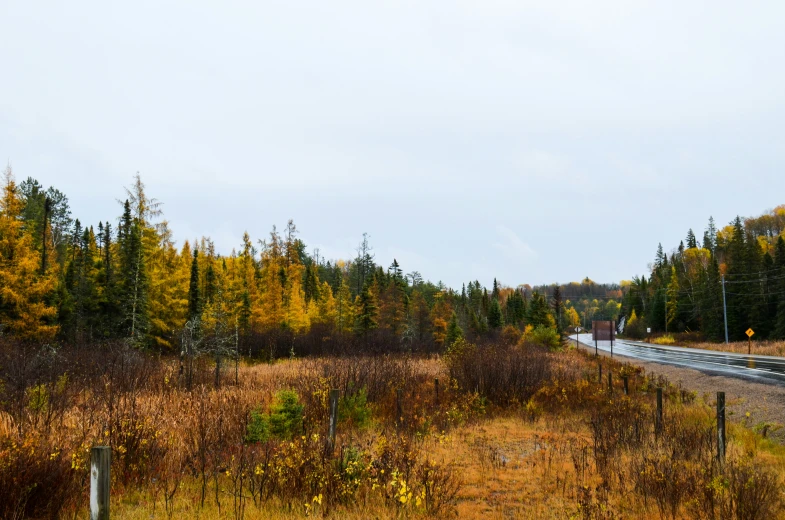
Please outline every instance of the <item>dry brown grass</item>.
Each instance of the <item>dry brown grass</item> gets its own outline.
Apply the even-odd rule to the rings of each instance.
[[[785,475],[785,449],[739,424],[730,424],[729,467],[737,468],[737,474],[722,473],[711,464],[712,403],[705,403],[634,367],[603,358],[603,374],[613,371],[614,392],[609,394],[605,377],[598,382],[596,360],[574,349],[555,353],[531,349],[523,359],[539,363],[547,356],[547,380],[530,379],[528,388],[499,405],[448,378],[449,359],[406,357],[284,360],[274,364],[241,365],[238,385],[200,386],[189,392],[177,385],[172,364],[165,361],[144,385],[130,385],[113,394],[111,381],[74,390],[58,416],[52,403],[39,410],[26,409],[18,418],[0,411],[0,455],[11,453],[22,462],[41,460],[72,478],[78,489],[70,491],[62,516],[86,516],[87,449],[103,442],[113,445],[113,518],[133,520],[156,518],[302,518],[309,516],[346,519],[428,517],[428,509],[415,503],[416,495],[438,482],[447,505],[429,514],[434,518],[651,519],[669,517],[655,501],[674,500],[675,518],[696,518],[695,498],[707,481],[701,470],[757,490],[767,477],[780,486]],[[289,441],[273,445],[242,442],[249,410],[268,407],[277,391],[295,387],[306,405],[306,431]],[[374,416],[370,426],[360,430],[347,423],[339,427],[336,458],[321,454],[326,419],[326,392],[332,387],[346,389],[358,384],[367,389]],[[288,476],[270,484],[265,497],[236,484],[235,475],[263,465],[265,450],[272,446],[278,457],[270,468]],[[366,469],[356,488],[342,500],[346,478],[331,475],[349,449],[362,450]],[[666,442],[655,439],[651,414],[655,387],[666,387]],[[501,363],[479,363],[481,386],[490,387],[489,374],[506,374]],[[396,432],[395,390],[405,391],[405,424]],[[656,476],[669,471],[685,476],[682,489],[667,489],[668,478]],[[401,502],[400,478],[391,475],[399,470],[416,494]],[[772,504],[773,518],[782,517],[778,496],[758,502]],[[630,376],[631,397],[621,395],[621,374]],[[433,378],[444,382],[438,404],[433,395]],[[640,472],[652,472],[652,480],[639,479]],[[54,404],[58,390],[52,385],[49,397]],[[223,380],[233,382],[233,366]],[[508,351],[502,359],[516,359]],[[244,467],[242,456],[253,462]]]
[[[675,346],[735,353],[747,354],[749,346],[747,341],[743,342],[732,342],[727,344],[723,343],[704,342],[686,343],[682,344],[676,343]],[[751,346],[751,353],[754,355],[785,356],[785,341],[752,341]]]

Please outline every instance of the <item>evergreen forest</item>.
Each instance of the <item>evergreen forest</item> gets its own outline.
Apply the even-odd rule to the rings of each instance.
[[[628,320],[628,334],[640,337],[645,334],[645,327],[650,327],[654,332],[695,333],[712,341],[725,341],[725,307],[727,311],[728,340],[733,341],[747,340],[746,332],[750,327],[755,332],[754,339],[785,339],[785,206],[779,206],[757,217],[743,218],[738,216],[726,226],[719,228],[711,217],[701,238],[691,228],[675,250],[668,253],[659,244],[649,277],[637,276],[625,283],[622,313]]]

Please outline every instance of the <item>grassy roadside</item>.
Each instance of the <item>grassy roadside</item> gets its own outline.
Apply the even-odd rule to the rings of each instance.
[[[747,341],[738,342],[722,343],[699,341],[679,341],[677,337],[668,334],[658,336],[652,339],[652,343],[661,345],[710,350],[743,354],[747,354],[749,346]],[[756,355],[785,356],[785,341],[768,340],[760,341],[751,341],[751,354]],[[645,339],[632,341],[647,341]]]

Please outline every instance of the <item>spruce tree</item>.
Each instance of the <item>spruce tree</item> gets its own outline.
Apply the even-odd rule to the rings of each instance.
[[[748,292],[750,277],[750,270],[748,264],[749,257],[748,248],[744,227],[741,219],[737,216],[732,223],[733,229],[732,234],[728,242],[725,254],[726,266],[726,280],[730,283],[726,284],[726,298],[727,316],[729,337],[731,341],[740,341],[747,338],[744,333],[749,327],[749,303]]]
[[[456,314],[454,311],[451,316],[450,320],[448,324],[446,338],[445,342],[448,347],[454,344],[458,340],[463,338],[463,331],[458,323],[458,319]]]
[[[673,332],[673,325],[678,324],[677,320],[679,317],[679,312],[680,288],[675,266],[671,266],[671,277],[667,289],[666,320],[668,330]]]
[[[692,229],[689,229],[686,240],[687,242],[687,248],[690,249],[697,248],[697,242],[696,237]]]
[[[556,317],[557,329],[561,336],[561,332],[563,328],[562,323],[562,314],[563,304],[560,285],[556,285],[553,292],[552,299],[552,306],[554,314]]]
[[[710,247],[706,247],[713,253],[716,253],[717,241],[717,229],[713,217],[710,217],[709,220],[705,235],[706,235],[707,239],[707,245]]]
[[[718,263],[716,257],[712,255],[708,266],[706,279],[702,294],[701,305],[701,329],[708,339],[715,341],[721,341],[724,337],[724,319],[722,307],[722,293],[720,272]]]
[[[122,311],[123,315],[121,327],[122,334],[130,339],[135,345],[141,345],[146,341],[147,327],[147,295],[148,281],[142,237],[142,227],[138,219],[132,219],[126,223],[125,214],[121,225],[125,230],[123,234],[123,241],[120,245],[122,266],[121,273]]]
[[[190,320],[198,319],[201,315],[201,300],[199,278],[198,253],[198,249],[194,248],[191,269],[188,297],[188,316]]]
[[[535,291],[532,295],[529,305],[527,320],[527,325],[532,325],[533,327],[542,326],[551,327],[555,325],[555,322],[551,314],[550,307],[544,297],[539,292]]]
[[[776,315],[773,332],[771,336],[775,339],[785,339],[785,241],[781,235],[777,241],[775,248],[774,268],[778,278],[776,286],[776,292],[778,297]]]
[[[370,290],[370,284],[366,284],[357,298],[357,315],[355,321],[355,332],[359,335],[367,335],[368,332],[378,327],[378,308],[375,297]]]
[[[500,328],[503,324],[503,317],[501,307],[497,298],[492,298],[488,311],[488,326],[492,329],[496,329]]]

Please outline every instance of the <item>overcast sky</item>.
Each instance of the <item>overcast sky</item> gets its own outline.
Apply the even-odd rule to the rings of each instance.
[[[610,282],[645,273],[659,242],[671,250],[692,226],[700,237],[710,214],[722,225],[738,214],[755,215],[785,201],[785,2],[693,1],[389,1],[139,1],[131,2],[2,0],[0,10],[0,160],[9,160],[19,181],[31,176],[68,194],[75,217],[92,224],[117,218],[121,209],[115,201],[138,170],[151,196],[160,199],[178,241],[208,234],[227,255],[247,230],[256,240],[293,217],[310,251],[316,246],[328,257],[351,257],[363,232],[369,232],[378,262],[386,266],[396,257],[406,272],[414,270],[455,287],[475,277],[488,286],[495,276],[505,284],[564,282],[586,277]]]

